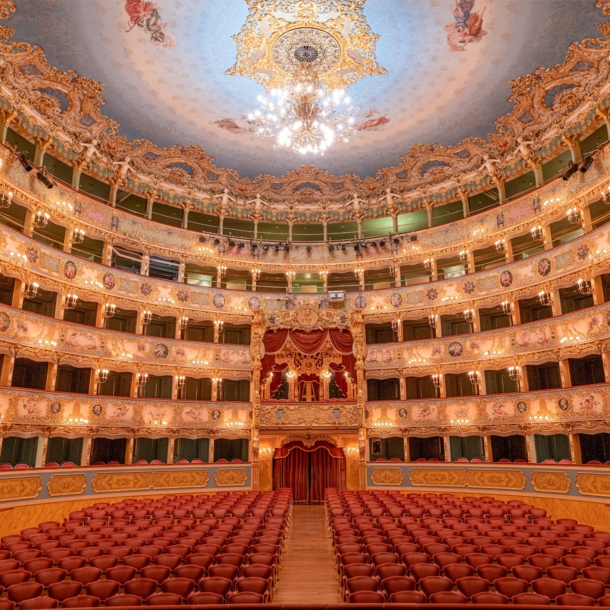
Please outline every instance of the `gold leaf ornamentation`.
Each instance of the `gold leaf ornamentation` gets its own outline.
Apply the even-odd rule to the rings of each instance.
[[[130,472],[128,473],[97,473],[94,478],[92,484],[95,493],[99,493],[120,491],[143,490],[150,489],[153,485],[153,473]]]
[[[245,469],[219,469],[214,476],[214,481],[218,487],[231,486],[229,487],[243,486],[246,484],[248,477],[247,473]]]
[[[0,501],[5,502],[16,500],[32,499],[38,497],[42,488],[42,482],[40,477],[36,476],[30,477],[7,477],[0,480]]]
[[[158,471],[153,473],[153,489],[159,489],[186,488],[205,487],[208,485],[210,478],[207,470],[185,470],[181,471]]]
[[[417,486],[466,487],[492,489],[502,489],[521,490],[525,488],[526,480],[523,472],[514,470],[481,470],[438,468],[413,468],[409,477],[412,485]]]
[[[606,474],[578,473],[575,482],[580,494],[585,495],[606,497],[610,497],[610,475]]]
[[[568,493],[571,487],[571,481],[565,472],[535,471],[531,477],[531,483],[536,491],[543,492]]]
[[[51,496],[79,495],[83,493],[87,485],[87,480],[85,474],[74,474],[72,475],[52,475],[47,485],[47,491],[50,497]]]
[[[385,486],[401,486],[404,480],[404,474],[401,468],[373,468],[371,475],[371,479],[374,485]]]

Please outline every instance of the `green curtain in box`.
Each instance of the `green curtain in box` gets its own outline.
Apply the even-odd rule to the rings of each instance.
[[[167,438],[158,438],[154,439],[148,438],[136,438],[134,444],[133,461],[134,465],[137,461],[144,460],[149,463],[153,460],[158,460],[167,464],[169,439]]]
[[[184,459],[188,460],[190,462],[195,459],[199,459],[205,462],[209,462],[209,439],[207,438],[194,439],[186,438],[176,438],[174,448],[174,462]]]
[[[60,465],[64,462],[72,462],[78,466],[81,464],[83,445],[83,437],[73,439],[61,437],[50,437],[48,443],[45,463],[51,462],[55,462]]]

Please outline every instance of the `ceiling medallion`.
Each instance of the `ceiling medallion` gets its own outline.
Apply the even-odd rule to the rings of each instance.
[[[302,154],[323,154],[334,144],[346,144],[353,133],[354,116],[359,109],[352,106],[347,91],[350,86],[367,76],[386,74],[385,70],[377,64],[375,50],[378,37],[370,29],[363,14],[364,0],[248,0],[250,13],[240,33],[234,37],[238,48],[236,64],[226,74],[247,77],[263,87],[272,99],[260,95],[258,100],[262,107],[248,115],[248,122],[258,136],[276,139],[275,148],[285,147]]]

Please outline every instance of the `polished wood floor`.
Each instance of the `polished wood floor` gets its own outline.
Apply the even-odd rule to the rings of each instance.
[[[291,524],[282,558],[282,565],[276,590],[273,600],[274,603],[342,603],[339,581],[334,561],[331,539],[325,526],[324,506],[294,506]]]

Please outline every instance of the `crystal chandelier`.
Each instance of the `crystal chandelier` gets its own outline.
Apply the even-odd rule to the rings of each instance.
[[[295,153],[323,155],[334,144],[347,143],[354,132],[354,117],[360,108],[351,106],[351,100],[344,89],[330,90],[326,84],[321,80],[315,67],[305,58],[295,69],[290,80],[286,86],[280,89],[272,89],[270,97],[259,96],[260,108],[247,116],[250,123],[256,126],[255,132],[258,136],[277,140],[273,148],[291,148]]]

